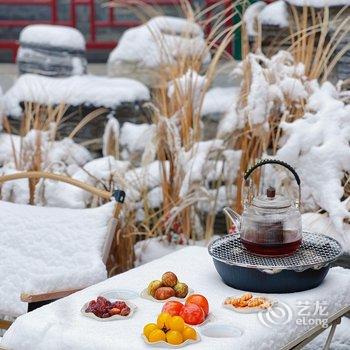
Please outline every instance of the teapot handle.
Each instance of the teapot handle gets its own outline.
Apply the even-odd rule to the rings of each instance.
[[[247,181],[252,172],[257,169],[257,168],[267,164],[277,164],[283,166],[289,170],[294,176],[299,188],[298,202],[296,203],[297,207],[299,207],[301,202],[301,183],[299,175],[297,173],[293,167],[287,163],[276,159],[262,159],[250,168],[248,169],[244,175],[244,181]]]

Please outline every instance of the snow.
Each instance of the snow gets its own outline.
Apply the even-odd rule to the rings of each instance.
[[[136,124],[128,122],[125,122],[121,128],[120,133],[120,145],[128,150],[129,153],[145,151],[144,150],[146,146],[150,141],[155,131],[155,126],[152,124]]]
[[[107,117],[107,121],[102,139],[103,143],[102,152],[103,156],[105,157],[109,155],[110,148],[111,148],[117,152],[117,154],[112,154],[117,157],[119,152],[119,143],[120,125],[118,121],[113,115],[114,114],[109,114]]]
[[[140,67],[155,68],[159,65],[168,64],[172,65],[176,63],[176,59],[184,56],[193,57],[202,57],[203,61],[207,63],[210,59],[210,55],[207,49],[203,31],[197,24],[182,18],[167,16],[158,16],[153,18],[143,25],[126,30],[123,34],[117,46],[111,53],[108,59],[109,64],[127,61],[137,63]]]
[[[0,237],[1,244],[0,249],[1,260],[0,277],[1,282],[0,297],[0,314],[15,316],[21,315],[27,311],[27,305],[21,302],[19,297],[22,292],[31,293],[42,293],[67,289],[82,288],[103,280],[107,277],[106,269],[102,261],[103,246],[107,236],[107,225],[114,209],[113,202],[94,209],[77,210],[58,208],[47,208],[16,204],[0,201],[0,220],[1,224]]]
[[[235,103],[236,97],[239,93],[240,87],[215,87],[208,90],[205,95],[203,101],[201,108],[201,115],[204,116],[211,114],[219,114],[227,112]]]
[[[267,4],[263,1],[257,1],[249,6],[245,11],[243,16],[243,20],[246,26],[246,29],[249,36],[254,36],[258,34],[256,30],[256,22],[260,13],[264,8]]]
[[[289,25],[289,21],[288,19],[289,15],[288,10],[286,4],[284,0],[279,0],[269,4],[263,8],[259,15],[259,18],[262,24],[270,25],[274,25],[282,28],[290,26]]]
[[[258,1],[252,4],[248,7],[244,13],[243,18],[249,36],[255,36],[258,34],[256,28],[258,22],[264,25],[270,25],[277,26],[281,28],[289,27],[288,10],[286,4],[284,0],[279,0],[271,3],[267,4],[263,1]]]
[[[322,8],[328,6],[328,7],[337,6],[344,6],[349,5],[349,0],[286,0],[289,4],[297,6],[309,6],[318,8]]]
[[[316,317],[312,315],[314,309],[322,301],[326,301],[325,312],[330,316],[350,304],[350,271],[338,267],[331,268],[323,283],[317,288],[303,292],[284,294],[271,294],[271,298],[276,298],[283,308],[276,309],[277,319],[282,321],[277,326],[269,328],[263,324],[257,314],[241,314],[222,308],[221,302],[228,296],[241,295],[242,291],[226,286],[216,271],[205,247],[187,247],[166,256],[113,277],[89,288],[29,313],[18,318],[2,339],[1,346],[18,350],[68,349],[101,350],[117,349],[122,350],[134,349],[132,350],[150,349],[139,336],[145,324],[154,321],[161,308],[161,304],[151,302],[140,297],[130,300],[137,305],[137,310],[132,318],[119,322],[96,322],[81,315],[80,310],[84,303],[105,292],[118,289],[129,289],[138,294],[147,286],[150,281],[159,278],[164,271],[174,271],[178,277],[197,292],[205,295],[208,299],[213,319],[209,324],[230,324],[244,331],[241,337],[217,339],[203,336],[200,342],[189,347],[194,350],[233,349],[257,349],[262,350],[281,349],[289,342],[304,334],[311,326],[308,321],[315,321]],[[343,344],[345,349],[350,348],[349,330],[343,327],[336,331],[335,344]],[[300,302],[309,302],[311,306],[307,311],[304,324],[295,321],[300,310]],[[280,316],[281,310],[292,316],[290,322]],[[198,326],[197,330],[201,333],[203,328]]]
[[[301,177],[303,185],[302,192],[306,192],[310,200],[318,206],[328,212],[335,229],[340,236],[345,240],[344,225],[344,219],[349,219],[350,215],[348,204],[348,200],[343,200],[344,191],[341,182],[346,173],[350,171],[350,126],[349,122],[350,106],[346,105],[337,98],[337,92],[334,86],[327,82],[320,86],[315,80],[311,85],[312,92],[307,105],[308,111],[302,118],[290,123],[281,123],[285,136],[276,157],[294,166]]]
[[[42,24],[27,25],[21,32],[19,38],[20,44],[24,43],[33,44],[44,45],[56,47],[69,48],[79,50],[85,50],[85,40],[83,36],[80,31],[72,27],[58,25]]]
[[[19,77],[14,85],[7,92],[4,97],[5,112],[13,116],[20,117],[22,111],[19,102],[28,101],[49,105],[53,105],[63,103],[75,106],[82,105],[104,107],[113,109],[125,102],[133,102],[141,100],[147,100],[151,97],[148,88],[143,84],[135,80],[124,78],[109,78],[100,76],[86,75],[61,78],[56,78],[41,76],[33,74],[24,74]]]
[[[189,69],[184,75],[172,81],[168,85],[168,89],[167,94],[170,99],[178,95],[180,99],[186,99],[191,98],[191,101],[194,108],[198,108],[200,105],[206,83],[206,78],[198,74],[194,70]]]
[[[340,242],[343,248],[346,253],[350,254],[350,238],[349,240],[350,232],[350,224],[344,224],[344,233],[345,231],[344,237],[338,234],[337,235],[337,230],[329,217],[327,213],[322,214],[318,213],[314,213],[310,212],[311,213],[306,213],[302,214],[302,224],[303,230],[314,232],[322,233],[334,238]]]

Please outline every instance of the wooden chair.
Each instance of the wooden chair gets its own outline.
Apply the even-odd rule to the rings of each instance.
[[[38,179],[42,178],[65,182],[71,185],[76,186],[91,193],[107,200],[115,199],[115,204],[111,211],[111,217],[107,226],[106,223],[107,230],[103,247],[101,253],[101,258],[104,265],[106,265],[110,250],[116,231],[118,223],[117,219],[118,219],[125,196],[124,192],[120,190],[117,190],[112,193],[99,189],[66,176],[50,173],[31,171],[33,172],[23,172],[2,176],[0,176],[0,185],[6,182],[21,179],[27,179],[30,181],[38,181]],[[23,302],[29,303],[27,311],[33,310],[36,308],[69,295],[88,286],[83,286],[79,289],[73,288],[74,289],[52,290],[54,291],[39,294],[23,293],[18,297]],[[0,320],[0,329],[8,329],[12,322],[4,320]],[[74,211],[78,209],[68,209],[56,208],[56,211],[65,210]],[[6,202],[1,202],[6,205],[22,206],[18,204],[13,204]],[[64,221],[61,225],[68,225]],[[83,210],[95,210],[93,209],[80,209]],[[32,208],[32,206],[28,206],[28,208]]]

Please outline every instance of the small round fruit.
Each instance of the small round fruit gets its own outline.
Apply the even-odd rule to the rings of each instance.
[[[170,331],[166,333],[166,341],[170,344],[174,345],[178,345],[182,343],[183,342],[183,338],[181,333],[177,331],[171,330]]]
[[[184,305],[181,302],[177,301],[169,301],[165,303],[162,309],[162,312],[166,312],[170,314],[172,316],[178,316],[180,313]]]
[[[149,294],[154,297],[155,293],[158,288],[162,287],[162,282],[158,280],[153,280],[155,281],[150,282],[147,289],[148,294]]]
[[[154,330],[158,329],[158,326],[154,323],[148,323],[150,324],[146,324],[143,329],[143,333],[147,338],[148,339],[151,332]]]
[[[202,308],[199,306],[195,304],[188,304],[183,307],[183,308],[180,313],[180,316],[184,319],[185,323],[189,324],[190,325],[197,325],[202,323],[205,319],[205,314]]]
[[[155,293],[154,298],[158,300],[164,300],[169,298],[175,296],[175,292],[173,288],[169,287],[161,287],[157,289]]]
[[[171,318],[171,315],[167,313],[162,313],[164,312],[160,313],[157,319],[157,325],[159,329],[169,329],[169,322]]]
[[[187,296],[188,292],[188,288],[187,284],[180,282],[179,282],[172,288],[174,288],[176,297],[181,298],[185,298]]]
[[[209,305],[208,301],[203,295],[197,294],[191,294],[186,300],[185,304],[195,304],[201,307],[203,310],[205,314],[205,316],[206,318],[209,312]]]
[[[178,280],[176,275],[172,272],[165,272],[162,276],[162,281],[163,285],[169,287],[173,287],[177,284]]]
[[[197,332],[192,327],[186,326],[182,333],[183,339],[184,341],[189,339],[196,340],[197,338]]]
[[[148,338],[149,342],[155,342],[162,341],[166,341],[166,334],[160,329],[155,329],[150,333]]]
[[[185,324],[185,323],[182,317],[178,316],[173,316],[169,321],[169,326],[170,330],[175,331],[181,332],[184,330]]]

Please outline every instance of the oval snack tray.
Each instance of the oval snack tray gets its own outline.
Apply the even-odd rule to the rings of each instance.
[[[197,331],[197,338],[196,340],[188,339],[182,343],[177,345],[167,343],[166,341],[149,342],[145,335],[142,334],[141,336],[145,343],[151,346],[159,348],[181,348],[186,346],[192,344],[199,342],[201,339],[199,334]]]
[[[88,306],[89,302],[85,303],[81,309],[81,314],[86,317],[94,319],[98,321],[106,322],[110,321],[119,320],[124,320],[132,317],[137,307],[136,305],[128,301],[122,300],[119,301],[124,301],[130,309],[130,311],[129,315],[125,316],[118,315],[114,315],[107,318],[102,318],[98,317],[94,314],[91,312],[85,312],[85,311]]]
[[[231,297],[226,298],[223,302],[222,306],[227,309],[232,310],[239,313],[244,313],[248,314],[251,313],[263,312],[267,311],[277,304],[278,303],[277,299],[272,299],[267,297],[261,296],[258,297],[262,299],[263,299],[270,304],[268,307],[263,307],[259,306],[255,307],[247,307],[249,306],[243,307],[236,307],[231,304],[225,304],[225,301],[231,298],[233,297]]]
[[[189,287],[188,292],[185,298],[172,297],[162,300],[155,299],[153,296],[148,293],[147,288],[145,288],[140,294],[141,297],[148,300],[159,303],[164,303],[168,301],[174,300],[179,301],[185,301],[186,297],[194,293],[194,290],[190,288]]]

